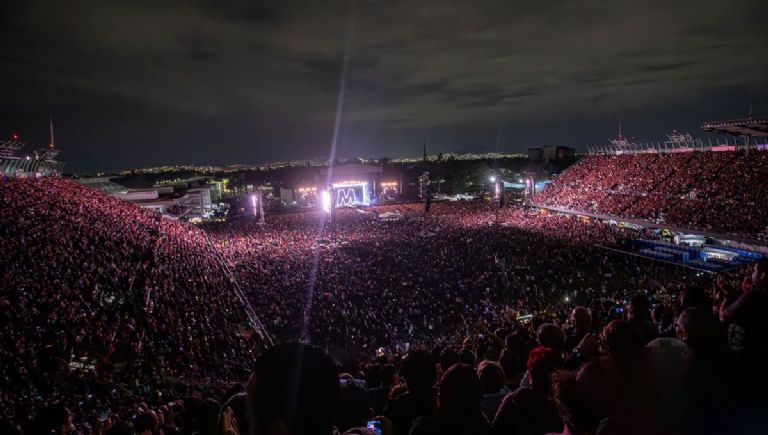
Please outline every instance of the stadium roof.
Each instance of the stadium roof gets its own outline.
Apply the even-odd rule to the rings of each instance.
[[[702,127],[705,131],[723,134],[728,134],[740,136],[763,137],[768,136],[768,117],[756,118],[747,118],[727,121],[711,122],[706,122]]]

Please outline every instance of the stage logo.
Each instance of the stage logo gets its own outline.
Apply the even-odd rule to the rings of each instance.
[[[355,190],[352,188],[343,189],[337,189],[337,196],[336,207],[353,206],[357,204],[357,200]]]

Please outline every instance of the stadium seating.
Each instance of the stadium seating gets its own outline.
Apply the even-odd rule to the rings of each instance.
[[[517,433],[519,428],[530,428],[526,433],[727,433],[755,433],[743,423],[763,414],[764,384],[752,380],[764,361],[764,329],[757,320],[765,310],[766,275],[746,269],[731,277],[720,275],[717,280],[666,262],[643,260],[608,249],[618,237],[649,242],[648,256],[667,261],[692,251],[653,240],[653,233],[518,208],[496,210],[483,203],[435,203],[428,219],[421,212],[421,204],[385,206],[378,211],[398,210],[404,219],[380,223],[373,214],[341,210],[335,223],[319,233],[320,212],[269,215],[264,226],[248,220],[209,223],[202,229],[162,217],[63,178],[1,180],[0,186],[0,434],[214,434],[279,433],[297,435],[375,434],[365,428],[373,410],[383,435]],[[280,344],[264,351],[254,339],[245,305],[235,294],[241,289]],[[606,178],[597,181],[630,197],[628,187],[651,183],[637,179],[619,187]],[[724,332],[729,325],[745,331],[751,342]],[[722,309],[722,325],[712,312]]]
[[[596,213],[665,222],[676,226],[757,237],[763,237],[768,221],[764,208],[768,203],[768,187],[764,181],[768,170],[768,152],[761,151],[733,152],[697,152],[658,154],[597,155],[586,157],[567,170],[534,198],[534,203]]]
[[[3,241],[0,259],[0,277],[4,288],[17,290],[8,299],[14,308],[4,334],[11,339],[25,340],[31,352],[8,356],[16,365],[46,349],[53,337],[59,337],[56,356],[62,361],[74,360],[97,365],[132,365],[140,354],[156,362],[153,371],[193,377],[206,377],[208,372],[233,373],[251,352],[237,332],[248,327],[247,318],[199,230],[106,195],[67,179],[42,178],[35,180],[5,179],[0,190],[0,233]],[[37,329],[37,333],[29,337],[28,331]]]

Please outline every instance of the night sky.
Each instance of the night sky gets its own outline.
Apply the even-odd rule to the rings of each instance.
[[[485,151],[524,152],[528,146],[566,145],[584,149],[616,135],[618,121],[637,140],[659,140],[675,127],[700,136],[701,122],[746,116],[752,103],[756,114],[768,115],[768,0],[467,1],[331,1],[192,1],[63,1],[5,0],[0,7],[0,137],[17,131],[36,148],[47,144],[48,115],[54,115],[57,142],[68,171],[114,170],[177,163],[215,164],[252,163],[328,156],[345,47],[349,47],[347,88],[338,147],[338,156],[384,157],[419,156],[425,140],[431,153]]]

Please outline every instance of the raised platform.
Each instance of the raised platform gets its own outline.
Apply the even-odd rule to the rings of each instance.
[[[768,136],[768,117],[757,117],[759,118],[748,117],[748,118],[724,121],[707,122],[701,127],[705,131],[721,134],[728,134],[736,136],[763,137]]]

